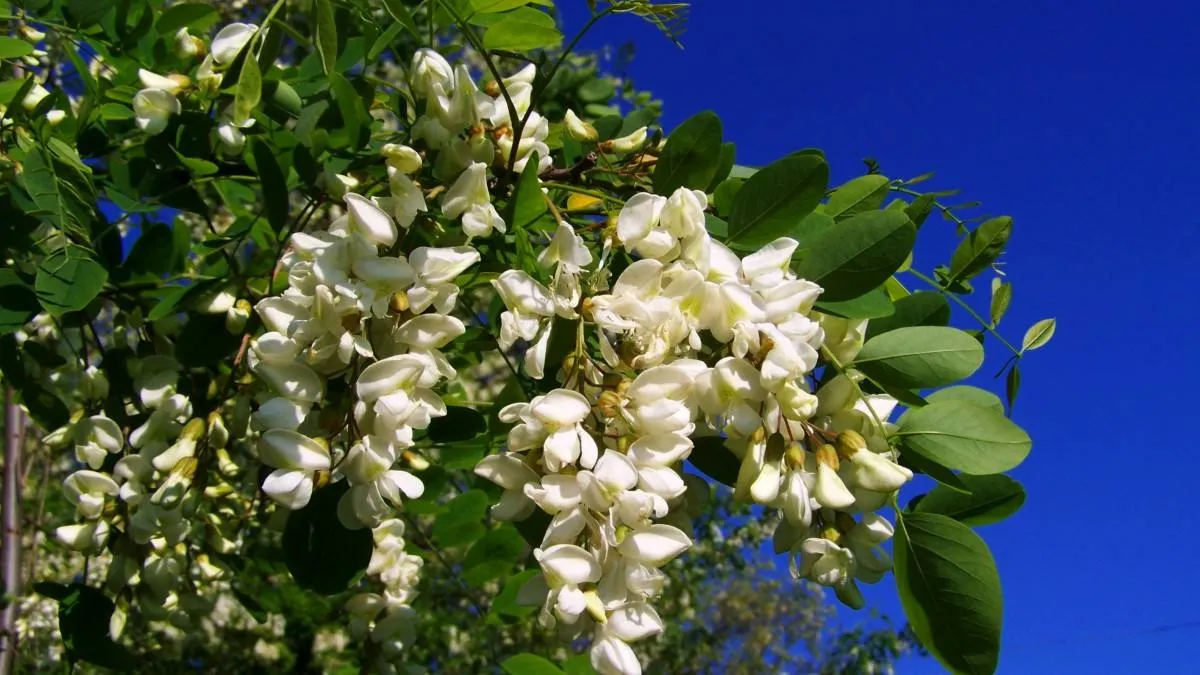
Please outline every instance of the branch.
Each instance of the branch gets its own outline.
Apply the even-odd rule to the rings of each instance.
[[[18,638],[16,625],[19,611],[18,602],[21,591],[21,455],[25,439],[24,414],[15,400],[12,388],[8,386],[5,390],[5,447],[2,484],[0,491],[2,530],[0,537],[0,576],[4,585],[5,604],[0,619],[0,675],[7,675],[13,671]]]

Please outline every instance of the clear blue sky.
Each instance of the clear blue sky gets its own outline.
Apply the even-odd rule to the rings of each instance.
[[[1200,466],[1200,449],[1190,428],[1197,415],[1186,389],[1200,379],[1200,360],[1188,346],[1198,325],[1195,277],[1200,275],[1196,169],[1200,162],[1200,7],[1186,2],[953,2],[709,1],[696,2],[681,51],[628,15],[607,20],[583,43],[587,48],[633,40],[638,50],[628,74],[665,101],[667,128],[703,108],[718,112],[743,164],[762,164],[803,146],[824,148],[838,181],[862,173],[861,157],[875,156],[889,176],[910,177],[934,169],[938,188],[962,188],[964,199],[980,199],[990,212],[1012,214],[1016,224],[1005,266],[1016,287],[1013,307],[1005,323],[1016,339],[1036,319],[1057,316],[1059,328],[1052,345],[1028,358],[1015,417],[1035,438],[1033,454],[1014,474],[1030,491],[1025,508],[1009,521],[981,529],[997,558],[1007,600],[1001,673],[1198,673],[1200,528],[1192,513]],[[892,585],[885,580],[868,596],[877,609],[897,617],[902,614]],[[938,247],[919,249],[917,264],[928,270],[948,256]],[[940,673],[932,659],[903,661],[900,673]],[[572,28],[581,25],[584,2],[563,2]]]

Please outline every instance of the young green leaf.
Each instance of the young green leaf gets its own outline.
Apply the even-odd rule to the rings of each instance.
[[[990,319],[993,327],[999,324],[999,323],[1008,310],[1012,297],[1012,285],[996,277],[992,283],[992,292],[990,304]]]
[[[653,186],[656,193],[668,196],[680,187],[703,190],[712,182],[721,159],[722,147],[722,126],[719,117],[711,111],[704,111],[685,120],[670,134],[655,167],[653,175]]]
[[[789,236],[803,219],[816,208],[824,194],[828,183],[829,167],[823,158],[815,155],[805,154],[785,157],[754,173],[736,194],[729,218],[729,243],[737,248],[756,249],[782,236]],[[871,289],[865,287],[861,292],[836,299],[849,299]]]
[[[1011,235],[1012,218],[1003,216],[985,221],[961,241],[952,257],[948,284],[972,278],[982,272],[1000,256]]]
[[[315,16],[315,32],[313,41],[319,54],[323,69],[326,75],[337,72],[336,65],[338,54],[338,41],[337,28],[334,10],[330,0],[315,0],[314,12]]]
[[[386,10],[398,23],[402,25],[414,36],[420,37],[415,22],[411,13],[402,0],[382,0]]]
[[[1019,465],[1029,454],[1033,443],[1027,433],[1003,415],[993,410],[960,400],[941,400],[908,412],[900,419],[895,435],[901,443],[902,453],[910,452],[950,469],[978,475],[1002,473]]]
[[[1000,582],[991,553],[984,542],[964,524],[941,514],[918,512],[899,517],[894,544],[894,570],[901,601],[914,632],[923,644],[946,668],[956,673],[991,673],[995,671],[999,657],[1003,602]]]
[[[970,376],[983,364],[984,352],[979,343],[965,332],[954,328],[934,326],[916,326],[896,329],[868,340],[854,360],[852,366],[879,383],[912,389],[930,388],[950,384]]]
[[[889,191],[889,179],[877,173],[856,178],[837,188],[830,197],[825,207],[825,213],[836,220],[842,220],[864,212],[880,208]]]
[[[235,123],[240,124],[252,116],[262,97],[262,77],[257,61],[252,58],[248,58],[243,62],[235,92],[233,118]]]
[[[1044,346],[1050,341],[1054,334],[1056,329],[1056,321],[1052,318],[1048,318],[1039,321],[1029,328],[1024,336],[1021,350],[1022,352],[1034,350]]]
[[[38,299],[44,309],[56,316],[83,309],[99,294],[108,278],[108,271],[93,258],[90,252],[79,246],[69,245],[46,256],[39,265],[34,286]]]
[[[502,50],[522,52],[536,49],[557,47],[563,41],[563,35],[554,25],[553,19],[542,12],[523,7],[529,11],[515,11],[488,27],[483,37],[483,47],[488,50]]]
[[[1022,485],[1010,477],[1001,474],[978,476],[964,474],[960,478],[971,491],[966,494],[937,485],[918,502],[914,510],[918,512],[943,514],[969,526],[980,526],[995,523],[1007,518],[1021,508],[1027,496]]]
[[[525,5],[530,4],[531,0],[470,0],[470,6],[472,11],[476,13],[498,13],[508,11]]]
[[[883,284],[905,261],[915,241],[916,232],[904,212],[884,210],[861,213],[816,236],[806,254],[794,268],[798,276],[816,283],[824,288],[822,299],[826,301],[846,300],[857,297]],[[739,194],[739,199],[749,188],[749,183]]]

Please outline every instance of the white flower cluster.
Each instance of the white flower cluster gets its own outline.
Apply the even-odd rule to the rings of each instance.
[[[410,607],[417,594],[415,590],[423,563],[421,557],[405,553],[405,523],[398,519],[389,519],[381,522],[373,531],[374,551],[367,569],[368,574],[379,578],[384,587],[383,593],[358,593],[346,602],[346,610],[351,614],[350,631],[355,638],[366,636],[380,647],[380,660],[374,666],[376,672],[388,674],[397,672],[396,666],[388,662],[401,654],[405,646],[412,643],[415,638],[415,611]]]

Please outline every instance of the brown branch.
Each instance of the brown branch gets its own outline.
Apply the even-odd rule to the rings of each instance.
[[[587,171],[595,167],[597,162],[597,157],[596,153],[592,152],[579,159],[573,167],[555,168],[548,169],[539,176],[540,179],[549,181],[579,183],[582,182],[582,174]]]
[[[5,388],[5,448],[2,484],[0,488],[0,522],[0,577],[3,583],[5,604],[0,619],[0,675],[7,675],[12,672],[17,646],[18,637],[17,633],[18,603],[21,593],[21,470],[22,466],[21,457],[25,438],[23,412],[17,403],[11,385]]]

